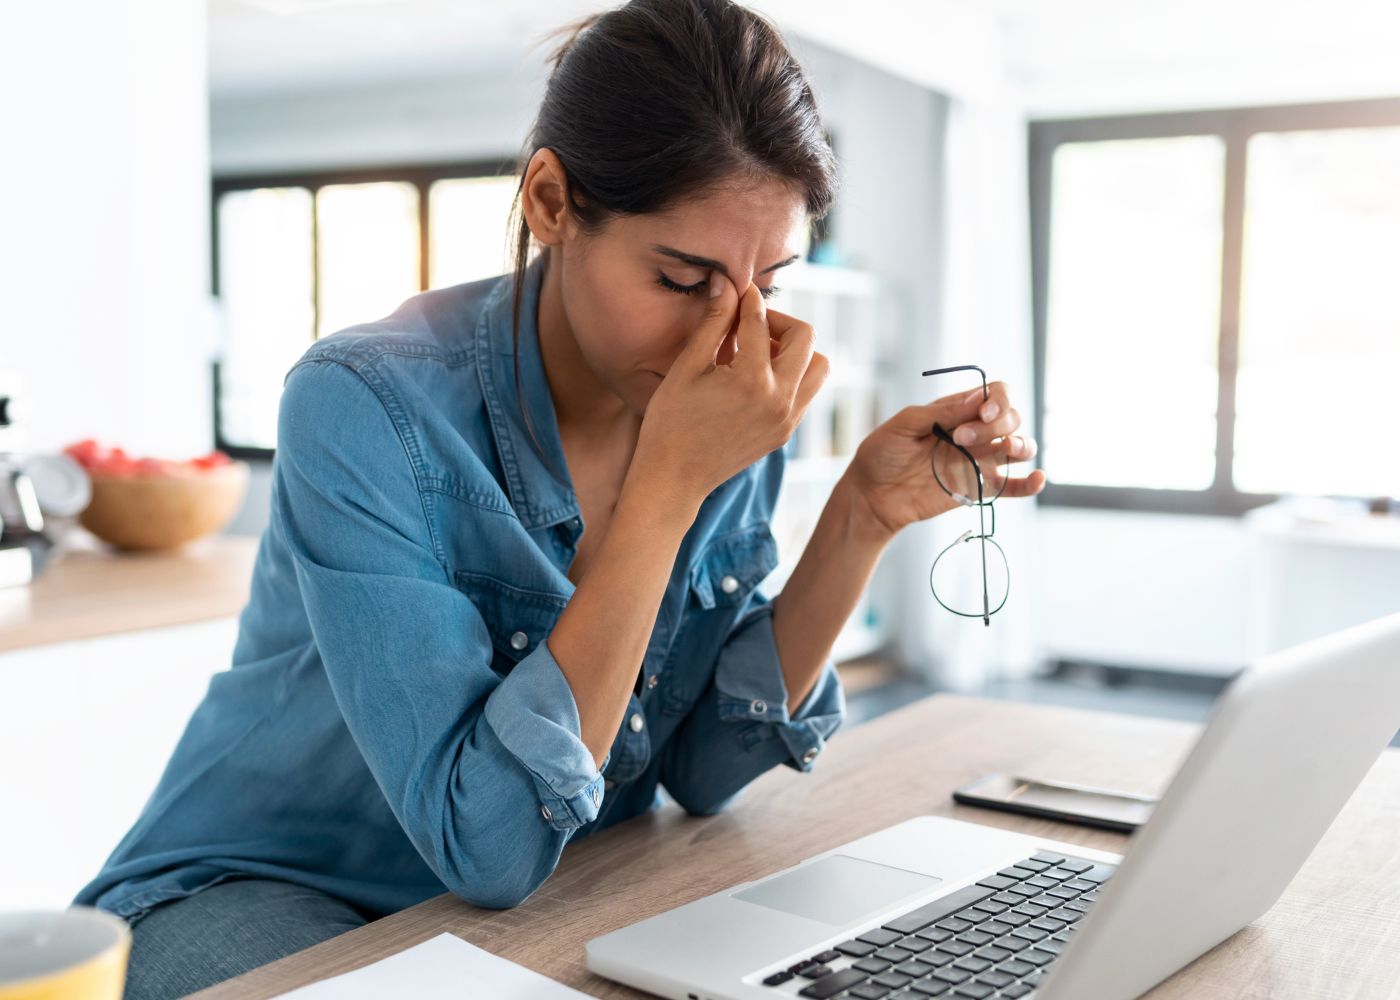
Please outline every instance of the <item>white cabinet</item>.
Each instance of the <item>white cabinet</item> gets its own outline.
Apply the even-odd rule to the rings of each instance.
[[[0,654],[0,910],[64,906],[96,872],[139,814],[213,674],[229,667],[238,629],[236,616],[196,623],[37,646]]]

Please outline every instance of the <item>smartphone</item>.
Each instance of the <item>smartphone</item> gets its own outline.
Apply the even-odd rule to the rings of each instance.
[[[954,791],[952,796],[956,802],[1123,832],[1132,833],[1149,818],[1158,798],[1119,791],[1074,784],[1024,778],[1004,773],[992,773]]]

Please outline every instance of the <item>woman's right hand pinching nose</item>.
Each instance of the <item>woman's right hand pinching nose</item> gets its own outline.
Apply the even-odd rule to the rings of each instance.
[[[812,325],[766,307],[759,289],[751,282],[740,296],[732,281],[712,271],[708,307],[699,329],[691,336],[648,403],[633,459],[634,468],[640,463],[648,476],[658,476],[681,497],[698,505],[714,489],[750,465],[787,442],[829,372],[829,360],[816,350]],[[737,323],[735,347],[729,363],[718,361],[721,346]]]

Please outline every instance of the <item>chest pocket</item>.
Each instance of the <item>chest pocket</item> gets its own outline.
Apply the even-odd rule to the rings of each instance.
[[[494,651],[492,667],[497,673],[508,674],[514,665],[534,650],[552,631],[567,602],[564,596],[518,587],[487,574],[458,571],[453,575],[456,587],[469,597],[481,615],[490,634]]]
[[[689,570],[681,617],[663,675],[662,710],[672,715],[688,712],[706,683],[724,640],[755,588],[779,564],[777,545],[768,522],[761,522],[711,540],[701,551]]]

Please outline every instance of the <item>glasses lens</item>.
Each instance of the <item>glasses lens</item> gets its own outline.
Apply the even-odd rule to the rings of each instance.
[[[971,617],[980,617],[985,613],[995,613],[1006,601],[1009,591],[1009,570],[1005,554],[995,540],[978,538],[975,530],[964,537],[954,541],[937,556],[930,572],[930,585],[936,600],[949,611]],[[986,588],[984,604],[984,559]],[[986,522],[990,530],[990,517]]]

